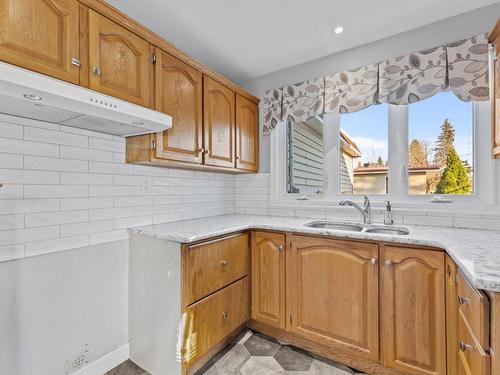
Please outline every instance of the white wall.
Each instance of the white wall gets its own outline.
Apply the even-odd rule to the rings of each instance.
[[[83,344],[88,344],[89,351],[88,357],[91,362],[127,343],[128,339],[128,241],[115,242],[90,246],[80,249],[0,263],[0,374],[19,375],[63,375],[65,371],[65,361],[82,350]]]
[[[306,63],[285,69],[245,82],[241,83],[246,89],[261,99],[267,89],[282,87],[285,85],[319,77],[344,70],[355,68],[365,64],[378,62],[385,59],[432,47],[471,36],[490,31],[495,23],[500,13],[500,2],[483,8],[428,25],[418,29],[400,34],[391,37]],[[260,172],[269,172],[269,137],[263,136],[260,143]],[[263,107],[261,103],[260,109],[261,127],[263,123]],[[334,35],[331,43],[335,42]]]

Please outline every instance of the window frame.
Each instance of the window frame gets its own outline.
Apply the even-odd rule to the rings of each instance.
[[[474,189],[472,195],[441,195],[452,199],[451,203],[433,203],[433,198],[440,195],[411,195],[408,191],[408,168],[407,164],[409,143],[408,138],[409,117],[407,105],[389,105],[388,112],[388,177],[389,181],[388,194],[367,195],[375,206],[383,207],[385,201],[389,200],[403,208],[413,208],[442,211],[451,211],[463,208],[469,210],[472,204],[481,211],[488,207],[491,211],[491,204],[495,204],[495,165],[491,153],[492,136],[491,131],[491,98],[488,102],[473,102],[473,125]],[[340,114],[326,113],[323,117],[324,127],[323,131],[325,159],[331,162],[324,162],[324,194],[320,196],[287,193],[286,188],[287,175],[286,146],[286,121],[280,122],[270,135],[270,179],[270,206],[286,206],[293,207],[302,206],[313,207],[320,206],[321,208],[337,206],[339,201],[345,199],[360,200],[361,195],[340,194],[339,160],[340,156]]]

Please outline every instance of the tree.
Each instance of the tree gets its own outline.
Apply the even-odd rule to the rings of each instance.
[[[466,169],[463,164],[453,146],[452,146],[448,153],[445,167],[435,191],[436,194],[466,194],[471,192],[472,190],[471,182]]]
[[[378,166],[384,166],[384,162],[381,156],[380,155],[377,159],[376,164]]]
[[[424,143],[416,139],[413,139],[410,144],[409,149],[409,167],[417,167],[421,166],[428,165],[428,160]]]
[[[441,132],[437,139],[436,148],[435,146],[434,164],[441,165],[445,165],[447,162],[448,155],[453,146],[455,138],[455,131],[453,125],[449,121],[449,119],[445,119],[443,124],[441,126]]]

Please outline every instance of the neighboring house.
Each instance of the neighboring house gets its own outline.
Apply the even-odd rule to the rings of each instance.
[[[354,194],[383,194],[387,193],[388,185],[388,168],[385,166],[364,166],[354,169]],[[442,166],[438,165],[426,165],[428,166],[415,167],[409,168],[408,175],[409,173],[409,194],[427,194],[429,185],[439,174]]]
[[[291,124],[288,130],[289,135],[288,140],[288,191],[292,193],[309,194],[319,194],[323,193],[324,187],[323,124],[321,119],[313,118],[306,122]],[[341,161],[340,172],[341,189],[344,194],[352,194],[354,186],[354,159],[361,156],[361,152],[357,146],[341,128],[340,134],[342,155]]]

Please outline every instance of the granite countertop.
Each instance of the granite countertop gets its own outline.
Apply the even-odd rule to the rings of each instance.
[[[264,216],[234,215],[212,217],[130,228],[129,231],[181,243],[190,243],[234,232],[251,229],[260,229],[358,239],[374,240],[388,242],[435,247],[444,249],[454,260],[464,275],[476,288],[500,293],[500,231],[480,230],[408,225],[410,235],[394,235],[357,232],[352,232],[304,227],[304,224],[318,220],[305,218],[295,218]]]

